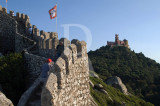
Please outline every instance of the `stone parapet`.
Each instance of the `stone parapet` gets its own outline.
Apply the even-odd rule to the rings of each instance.
[[[85,46],[86,46],[84,42],[85,41],[78,41],[80,42],[78,46],[74,44],[72,44],[65,48],[63,53],[62,53],[61,57],[59,57],[54,66],[50,71],[51,74],[50,75],[45,86],[45,87],[42,92],[41,105],[43,106],[47,105],[48,106],[64,106],[66,105],[70,106],[74,105],[79,106],[91,106],[90,94],[89,79],[89,73],[88,60],[88,56],[86,53]],[[77,50],[78,50],[80,49],[82,54],[86,54],[80,57],[77,56]],[[50,101],[46,101],[45,97],[46,98],[50,98]],[[56,80],[56,81],[53,80],[57,79]],[[52,85],[53,87],[50,86]]]

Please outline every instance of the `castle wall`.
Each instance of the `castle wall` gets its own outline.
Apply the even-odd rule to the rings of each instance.
[[[43,90],[41,96],[41,106],[86,106],[91,106],[90,96],[89,77],[88,57],[87,53],[86,44],[85,42],[81,42],[77,40],[75,43],[75,41],[68,47],[66,47],[63,53],[60,58],[59,57],[55,64],[50,71],[50,74],[44,89]],[[77,55],[81,54],[80,55],[80,56]]]
[[[36,42],[24,36],[19,34],[18,32],[15,36],[15,52],[21,52],[25,49],[27,49],[35,44]]]
[[[16,28],[17,30],[16,29],[15,42],[15,52],[22,52],[24,49],[27,50],[33,46],[34,46],[38,43],[34,40],[33,39],[33,34],[32,36],[30,35],[29,34],[29,27],[33,27],[32,26],[30,23],[29,17],[27,15],[19,13],[18,11],[16,14],[16,16],[11,16],[16,20],[17,24]],[[10,15],[11,13],[12,12],[14,11],[10,11]],[[38,33],[37,31],[36,35]],[[35,34],[34,36],[36,36]]]
[[[6,9],[0,6],[0,52],[4,53],[8,51],[19,52],[23,51],[25,48],[24,57],[25,63],[28,74],[26,75],[27,79],[27,84],[31,85],[40,74],[41,72],[41,66],[46,62],[46,58],[50,58],[54,59],[56,52],[56,48],[59,42],[63,42],[64,47],[64,51],[58,59],[50,71],[50,75],[44,88],[41,95],[41,105],[44,106],[73,106],[71,105],[80,106],[84,105],[87,106],[91,106],[90,96],[89,77],[88,55],[87,54],[86,44],[84,41],[72,40],[71,44],[67,39],[63,38],[59,40],[57,33],[53,32],[47,32],[41,31],[34,25],[32,26],[29,21],[29,17],[24,14],[16,13],[16,16],[13,15],[13,11],[10,11],[10,13],[7,13]],[[30,97],[34,96],[32,93],[28,94],[26,90],[26,92],[22,97],[23,99],[19,102],[25,104]],[[28,31],[29,27],[33,27],[33,34],[29,35]],[[35,55],[29,54],[34,52],[34,50],[39,52]],[[31,87],[30,91],[35,90],[36,86],[35,87]],[[25,98],[25,94],[27,94],[28,98]],[[33,46],[37,46],[33,48]]]
[[[38,41],[38,45],[39,55],[41,55],[41,56],[53,59],[55,58],[56,50],[56,48],[59,43],[58,37],[57,33],[51,32],[52,33],[48,32],[41,31],[40,34],[41,35],[37,37]]]
[[[28,28],[30,24],[29,23],[29,18],[28,16],[24,14],[16,13],[16,16],[12,15],[15,13],[12,11],[11,10],[8,14],[6,8],[2,8],[1,4],[0,6],[0,52],[2,52],[4,54],[10,52],[20,52],[24,50],[25,49],[26,49],[35,43],[33,40],[26,37]]]
[[[15,49],[15,40],[16,26],[16,22],[9,14],[8,15],[6,10],[4,7],[3,9],[1,5],[0,7],[0,52],[2,52],[4,54],[9,52],[13,52]]]
[[[30,54],[26,52],[24,54],[25,66],[27,70],[27,77],[26,75],[27,79],[27,88],[29,86],[37,79],[41,72],[41,66],[45,63],[46,59],[46,58],[31,54]]]

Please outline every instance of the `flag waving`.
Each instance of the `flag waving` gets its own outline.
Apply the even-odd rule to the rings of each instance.
[[[57,5],[55,6],[51,9],[50,10],[49,9],[50,19],[54,19],[57,15]]]

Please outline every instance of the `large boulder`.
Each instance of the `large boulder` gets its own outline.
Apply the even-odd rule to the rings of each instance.
[[[12,102],[11,103],[11,99],[10,101],[0,90],[0,106],[14,106]]]
[[[128,95],[128,92],[126,87],[122,82],[122,81],[119,77],[115,76],[108,78],[106,82],[107,84],[113,86],[113,87],[118,89],[123,93],[127,95]]]

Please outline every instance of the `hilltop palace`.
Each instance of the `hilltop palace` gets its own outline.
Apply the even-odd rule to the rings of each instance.
[[[112,47],[117,46],[123,46],[129,48],[130,48],[128,42],[128,40],[124,39],[123,41],[119,40],[119,35],[117,34],[115,34],[115,42],[113,42],[107,41],[107,45]]]

